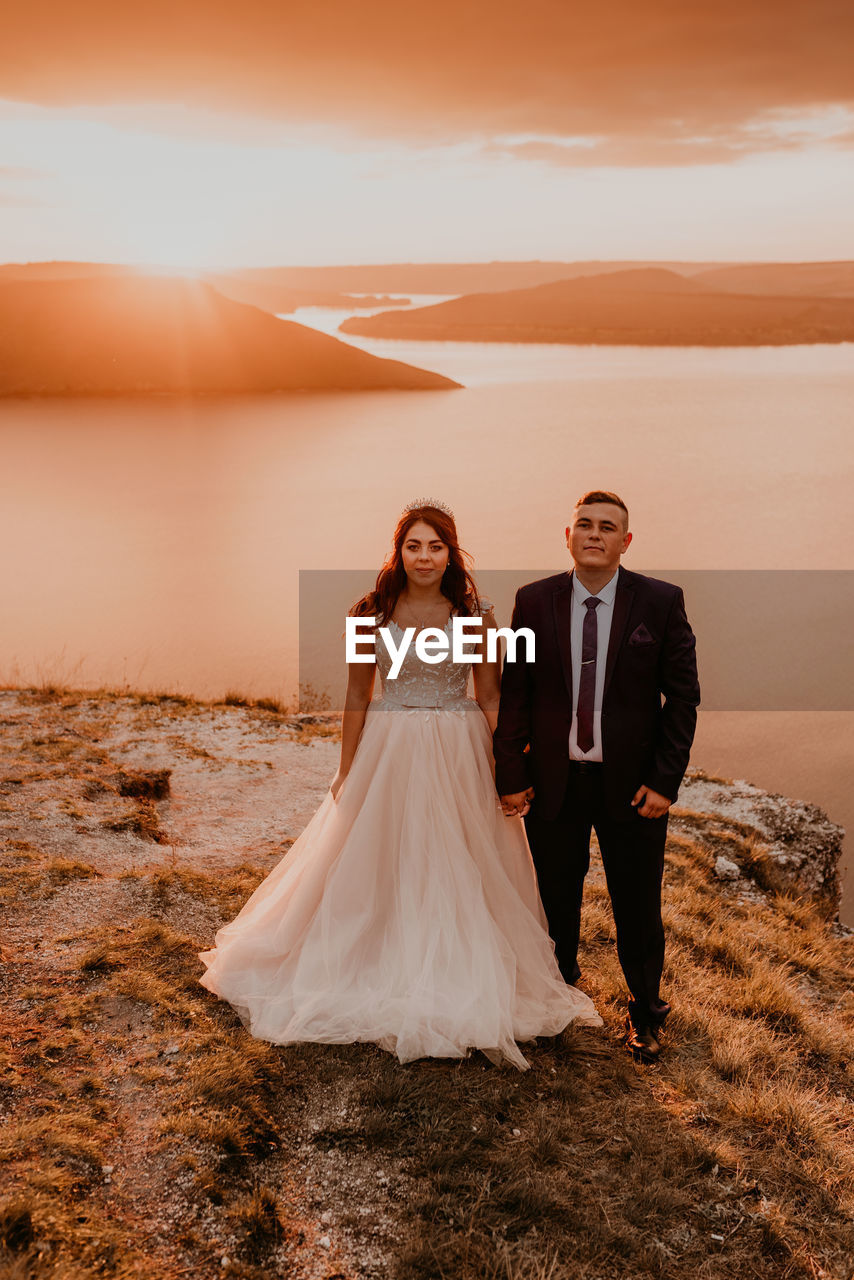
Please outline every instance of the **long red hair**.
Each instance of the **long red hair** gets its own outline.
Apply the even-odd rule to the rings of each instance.
[[[361,598],[352,608],[351,614],[357,616],[377,616],[380,625],[384,625],[391,619],[399,598],[408,583],[402,559],[402,548],[411,527],[420,521],[430,526],[449,551],[449,559],[441,583],[441,592],[452,603],[454,613],[464,616],[476,616],[480,610],[480,601],[476,586],[469,570],[471,557],[460,547],[454,518],[437,507],[426,505],[404,511],[394,531],[392,549],[377,576],[374,590]]]

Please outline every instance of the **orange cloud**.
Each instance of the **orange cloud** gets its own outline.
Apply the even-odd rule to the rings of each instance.
[[[850,146],[854,140],[854,130],[843,128],[838,118],[824,133],[799,126],[800,122],[791,122],[790,127],[758,124],[747,127],[716,128],[703,137],[676,130],[656,136],[652,133],[630,134],[569,139],[497,139],[484,144],[481,151],[491,156],[532,161],[552,166],[571,168],[613,166],[648,167],[668,167],[686,165],[726,164],[755,152],[794,151],[824,141],[834,146]]]
[[[47,104],[173,102],[297,122],[343,123],[370,135],[436,142],[515,135],[594,138],[596,145],[572,155],[552,154],[552,162],[611,164],[709,163],[765,148],[793,145],[760,127],[767,115],[782,111],[806,113],[835,104],[854,105],[854,4],[843,0],[724,0],[694,5],[681,0],[609,0],[584,6],[564,0],[438,0],[419,6],[394,0],[246,0],[238,6],[223,0],[157,0],[119,5],[109,0],[33,0],[5,17],[0,68],[4,97]]]

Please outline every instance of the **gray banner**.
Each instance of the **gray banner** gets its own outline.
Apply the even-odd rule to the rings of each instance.
[[[854,711],[854,571],[718,570],[649,571],[647,575],[678,584],[684,590],[687,613],[696,634],[703,710],[723,711]],[[374,585],[376,570],[309,570],[300,572],[300,704],[302,710],[341,709],[347,678],[344,643],[345,618],[351,605]],[[498,626],[509,626],[515,592],[521,584],[548,576],[556,570],[485,570],[477,573],[478,590],[494,603]]]

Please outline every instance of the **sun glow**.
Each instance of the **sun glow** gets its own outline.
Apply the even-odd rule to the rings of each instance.
[[[145,107],[122,111],[47,108],[0,102],[0,200],[4,221],[3,253],[7,260],[77,259],[129,263],[156,275],[255,265],[396,261],[482,261],[496,258],[803,259],[850,257],[849,209],[854,203],[854,167],[846,165],[837,140],[842,117],[785,119],[787,131],[811,139],[802,149],[782,147],[726,163],[636,167],[626,162],[606,166],[566,163],[570,153],[589,153],[591,147],[517,136],[498,143],[477,140],[433,147],[370,143],[363,138],[305,127],[302,131],[236,117],[176,112],[176,128],[166,132],[163,104],[152,105],[147,129]]]
[[[153,263],[135,263],[134,267],[137,274],[146,277],[159,277],[197,279],[204,274],[205,268],[201,266],[192,267],[180,264],[165,264]]]

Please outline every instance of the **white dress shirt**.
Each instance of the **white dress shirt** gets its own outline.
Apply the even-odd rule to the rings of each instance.
[[[595,611],[597,626],[597,648],[593,732],[593,745],[586,754],[578,747],[578,726],[577,719],[581,666],[583,622],[587,611],[583,602],[593,595],[581,583],[575,573],[572,577],[572,594],[570,632],[572,672],[573,715],[569,739],[569,754],[571,759],[602,762],[601,714],[604,689],[606,663],[619,570],[597,594],[601,602]]]

